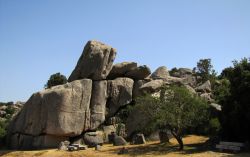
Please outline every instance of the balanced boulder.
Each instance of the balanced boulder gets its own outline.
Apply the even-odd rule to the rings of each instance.
[[[123,63],[118,63],[113,66],[111,71],[110,72],[108,76],[108,79],[114,79],[118,77],[125,77],[128,72],[132,71],[137,68],[137,63],[133,62],[121,62]]]
[[[70,76],[68,80],[69,82],[80,79],[84,78],[88,78],[94,80],[101,80],[106,79],[106,78],[111,70],[112,69],[112,65],[116,55],[116,50],[113,48],[100,42],[96,41],[89,41],[84,48],[82,55],[81,55],[75,68]]]
[[[135,80],[140,80],[144,79],[150,75],[151,73],[151,71],[149,67],[145,65],[141,66],[140,66],[136,68],[135,68],[132,70],[128,72],[127,72],[125,76],[131,78]]]

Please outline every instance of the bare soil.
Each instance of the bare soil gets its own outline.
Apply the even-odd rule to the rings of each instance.
[[[54,149],[41,150],[29,151],[24,151],[2,150],[0,152],[0,156],[5,157],[118,157],[140,157],[144,156],[149,157],[228,157],[250,157],[250,153],[239,153],[235,154],[231,153],[224,153],[211,150],[206,146],[207,137],[191,135],[184,138],[184,142],[185,146],[183,151],[178,151],[178,146],[177,142],[173,139],[171,139],[170,144],[161,144],[158,142],[148,142],[142,145],[130,145],[124,146],[128,150],[128,154],[118,155],[118,153],[123,147],[121,146],[113,146],[109,144],[103,145],[100,151],[95,151],[94,148],[89,148],[85,150],[71,152],[65,151],[61,151]]]

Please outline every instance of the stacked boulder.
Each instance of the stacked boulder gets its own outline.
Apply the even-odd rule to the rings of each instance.
[[[31,149],[40,148],[57,147],[61,142],[81,135],[89,131],[96,131],[99,126],[104,122],[107,117],[111,117],[117,112],[120,107],[130,103],[132,100],[132,96],[135,79],[142,79],[146,77],[150,74],[149,68],[145,66],[139,66],[135,63],[125,66],[121,65],[121,69],[127,68],[121,74],[121,70],[116,71],[115,68],[119,69],[118,65],[112,66],[116,55],[116,50],[110,46],[109,46],[97,41],[89,41],[84,48],[83,52],[76,66],[68,80],[69,82],[63,85],[56,86],[33,94],[25,104],[21,111],[14,117],[8,128],[7,144],[14,149]]]
[[[9,126],[7,138],[8,146],[13,149],[28,149],[56,147],[63,141],[82,138],[84,142],[92,144],[97,143],[99,144],[103,142],[95,132],[108,119],[116,115],[120,108],[132,102],[133,99],[145,93],[157,94],[163,84],[179,83],[184,84],[192,91],[201,91],[204,89],[200,87],[196,87],[196,83],[192,71],[185,69],[181,70],[172,77],[165,66],[159,67],[153,74],[146,65],[139,66],[134,62],[125,62],[112,65],[116,56],[116,49],[97,41],[89,41],[85,46],[75,68],[68,79],[68,83],[50,88],[33,94],[25,104],[19,113],[14,117]],[[126,129],[131,133],[134,123],[126,124]],[[115,128],[110,125],[108,127],[102,126],[109,132],[114,132]]]

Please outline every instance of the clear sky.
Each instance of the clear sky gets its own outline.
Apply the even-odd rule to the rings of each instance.
[[[119,51],[115,62],[130,61],[135,61],[139,63],[148,65],[152,71],[158,67],[164,65],[169,69],[176,67],[186,67],[191,68],[195,67],[198,60],[202,58],[211,58],[216,71],[220,72],[224,68],[232,65],[231,61],[235,59],[240,59],[244,57],[250,57],[250,0],[123,0],[34,0],[0,0],[0,101],[25,101],[35,92],[41,90],[51,74],[60,72],[68,77],[74,68],[85,44],[88,40],[95,39],[111,45]]]

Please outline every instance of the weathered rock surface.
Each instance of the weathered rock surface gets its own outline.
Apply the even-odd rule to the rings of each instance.
[[[9,143],[12,145],[18,144],[18,148],[26,148],[26,146],[30,146],[30,148],[38,147],[39,144],[34,145],[28,144],[34,136],[34,141],[42,141],[37,143],[43,143],[39,145],[46,147],[50,145],[50,140],[47,140],[47,138],[41,139],[40,136],[41,134],[46,136],[49,135],[59,137],[59,139],[62,137],[71,137],[79,135],[84,131],[90,129],[90,110],[89,110],[91,94],[92,86],[92,81],[88,79],[74,81],[63,85],[56,86],[46,90],[33,94],[16,117],[13,120],[10,124],[8,131],[8,137],[11,138],[15,137],[15,134],[20,134],[20,136],[15,143]],[[56,143],[56,147],[59,145]],[[55,145],[52,143],[53,147]]]
[[[125,77],[127,77],[131,78],[135,80],[140,80],[144,79],[150,75],[151,73],[151,71],[149,67],[145,65],[141,66],[140,66],[136,68],[135,68],[132,70],[126,73]]]
[[[106,142],[112,143],[114,141],[110,141],[109,136],[110,135],[112,134],[110,133],[115,133],[116,131],[116,129],[114,125],[109,125],[107,126],[103,126],[104,140]]]
[[[77,64],[74,70],[70,76],[68,80],[69,82],[80,79],[87,78],[94,80],[101,80],[106,79],[106,78],[111,70],[112,69],[112,65],[116,55],[116,50],[113,48],[100,42],[96,41],[89,41],[84,48],[83,52],[80,58],[79,59]]]
[[[120,146],[128,144],[127,143],[125,139],[123,137],[119,136],[116,135],[113,140],[113,145],[116,146]]]
[[[103,135],[99,132],[88,132],[84,134],[84,140],[85,144],[89,146],[90,147],[95,147],[97,145],[102,145],[104,141],[103,140]]]
[[[150,78],[151,77],[153,79],[167,79],[167,78],[169,75],[169,73],[166,67],[164,66],[162,66],[158,68],[151,74]]]
[[[196,91],[199,92],[205,92],[203,93],[207,92],[209,93],[210,91],[211,93],[211,84],[209,80],[207,81],[201,85],[196,88]]]
[[[137,68],[137,63],[133,62],[121,62],[123,63],[118,63],[113,66],[112,69],[109,74],[107,78],[110,79],[114,79],[118,77],[125,77],[128,72],[132,71]]]
[[[85,130],[89,129],[89,115],[90,117],[89,108],[91,95],[92,85],[92,81],[88,79],[84,79],[82,80],[78,80],[64,85],[56,86],[46,90],[33,94],[26,104],[24,106],[22,110],[13,122],[11,130],[12,133],[19,133],[31,135],[36,136],[42,134],[47,134],[59,136],[74,136],[79,135]]]
[[[164,81],[160,79],[158,80],[153,80],[144,84],[140,87],[140,91],[144,93],[154,93],[158,91],[164,84]]]
[[[60,143],[62,141],[68,140],[68,138],[66,137],[61,137],[49,135],[45,135],[37,136],[36,137],[28,135],[20,134],[13,134],[9,140],[8,139],[8,143],[11,149],[21,149],[26,150],[30,149],[47,148],[56,148]]]
[[[106,104],[108,96],[107,89],[107,81],[95,81],[94,80],[92,89],[91,106],[90,104],[91,117],[90,121],[91,129],[95,129],[106,120],[105,119]]]
[[[133,85],[134,81],[132,79],[128,78],[116,78],[118,79],[108,81],[108,90],[109,96],[107,104],[108,117],[112,116],[120,107],[128,104],[132,101],[132,97]]]

